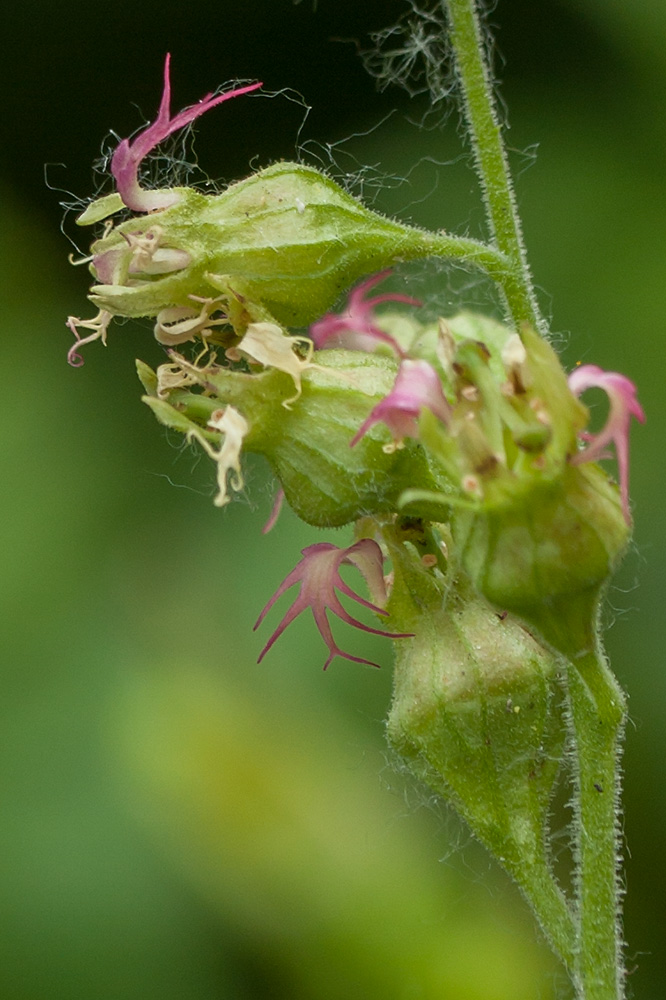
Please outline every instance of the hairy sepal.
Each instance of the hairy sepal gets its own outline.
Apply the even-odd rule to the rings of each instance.
[[[463,573],[445,581],[419,563],[408,545],[401,544],[396,531],[388,545],[394,568],[394,586],[388,607],[391,626],[415,633],[413,640],[395,644],[396,659],[393,702],[388,722],[388,738],[416,776],[449,802],[521,885],[527,883],[534,868],[549,869],[546,847],[546,817],[562,759],[565,729],[562,716],[562,695],[557,658],[511,616],[500,615],[475,592]]]
[[[510,610],[539,632],[543,639],[568,658],[574,660],[595,649],[599,601],[628,544],[630,529],[624,518],[618,490],[599,466],[591,464],[584,466],[567,466],[559,478],[548,481],[532,482],[520,497],[516,495],[476,511],[456,510],[451,527],[460,553],[461,561],[478,592],[500,610]]]
[[[319,317],[344,290],[364,275],[389,267],[399,260],[428,256],[432,251],[432,238],[424,231],[409,227],[370,211],[327,176],[312,168],[293,163],[278,163],[232,185],[219,195],[206,195],[189,188],[175,188],[180,198],[173,207],[126,221],[93,244],[92,251],[98,261],[107,253],[118,252],[127,258],[127,266],[118,265],[119,280],[92,286],[90,297],[94,303],[118,316],[154,316],[164,308],[191,305],[191,296],[208,297],[218,286],[216,276],[238,287],[245,297],[261,304],[281,323],[292,326],[306,325]],[[159,277],[127,273],[131,251],[126,238],[140,235],[149,228],[159,227],[164,247],[188,254],[191,262],[181,270]],[[88,211],[95,218],[94,204]]]

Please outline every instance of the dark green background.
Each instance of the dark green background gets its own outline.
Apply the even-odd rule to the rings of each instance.
[[[267,539],[259,533],[272,493],[261,463],[249,463],[247,497],[221,513],[212,506],[213,468],[159,429],[139,400],[132,359],[161,362],[147,324],[117,326],[106,351],[94,344],[81,371],[67,368],[65,315],[85,313],[86,273],[69,268],[58,195],[49,185],[86,198],[96,187],[91,168],[111,130],[128,136],[157,106],[164,52],[173,52],[174,108],[186,106],[228,78],[262,78],[270,91],[294,87],[312,108],[300,139],[337,144],[333,158],[343,172],[368,164],[407,183],[365,187],[377,206],[421,223],[483,234],[475,177],[460,154],[455,111],[444,132],[416,128],[426,106],[392,89],[378,96],[351,43],[397,18],[404,3],[270,1],[92,5],[75,0],[66,7],[46,2],[15,4],[2,15],[3,140],[0,146],[2,321],[2,632],[0,994],[4,1000],[302,998],[529,1000],[567,993],[518,896],[461,828],[387,764],[382,725],[390,695],[389,644],[345,633],[343,643],[381,658],[381,672],[338,661],[324,675],[322,642],[308,621],[294,625],[259,668],[254,662],[268,631],[252,635],[253,619],[306,544],[321,537],[286,515]],[[661,1],[579,0],[534,3],[504,0],[494,14],[517,186],[530,258],[542,301],[568,358],[623,371],[636,381],[649,421],[632,435],[632,489],[636,519],[635,543],[607,602],[608,650],[632,701],[626,754],[627,926],[630,996],[661,1000],[666,988],[666,809],[662,779],[665,748],[663,456],[664,350],[666,8]],[[202,122],[196,140],[197,158],[210,176],[228,181],[295,151],[302,109],[285,98],[231,102]],[[449,309],[461,292],[431,266],[406,272],[419,294],[427,283]]]

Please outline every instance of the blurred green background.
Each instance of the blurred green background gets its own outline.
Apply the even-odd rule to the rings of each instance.
[[[286,513],[271,536],[260,535],[274,489],[261,462],[249,462],[247,495],[222,512],[212,506],[214,469],[159,428],[139,399],[133,357],[161,363],[147,323],[114,328],[106,351],[94,344],[81,371],[67,368],[65,315],[86,313],[86,273],[69,268],[58,203],[95,191],[90,165],[117,135],[128,135],[157,108],[164,51],[173,52],[174,108],[185,106],[233,76],[262,78],[269,89],[295,88],[313,108],[298,138],[304,109],[289,98],[232,102],[200,124],[194,149],[208,175],[228,181],[295,151],[298,140],[339,172],[364,171],[364,190],[376,206],[417,222],[481,235],[482,217],[474,177],[460,151],[454,111],[444,132],[417,127],[426,105],[393,89],[378,95],[355,54],[370,30],[390,23],[406,8],[401,0],[381,2],[253,0],[235,3],[118,2],[111,7],[38,1],[10,6],[2,13],[3,135],[0,164],[3,366],[0,620],[3,682],[0,767],[3,815],[0,836],[0,993],[3,999],[364,1000],[547,1000],[568,991],[517,894],[457,822],[391,767],[382,737],[391,684],[390,646],[354,635],[348,641],[385,664],[381,672],[338,661],[323,675],[323,646],[310,621],[294,624],[259,668],[255,658],[268,633],[252,634],[254,618],[305,545],[321,537]],[[626,753],[627,931],[630,996],[661,1000],[666,989],[666,808],[662,778],[665,743],[663,458],[656,442],[664,420],[664,349],[666,8],[661,0],[628,5],[617,0],[503,0],[494,13],[517,185],[528,248],[541,299],[570,365],[579,360],[626,372],[636,382],[649,422],[632,433],[632,484],[636,521],[635,544],[607,601],[608,643],[614,666],[632,696]],[[406,271],[419,294],[429,287],[447,309],[469,297],[457,281],[429,266]],[[471,287],[469,301],[485,298],[483,288]]]

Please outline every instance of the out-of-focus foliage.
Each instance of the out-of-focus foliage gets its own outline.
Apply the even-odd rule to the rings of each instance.
[[[248,497],[222,513],[212,506],[214,470],[159,430],[140,403],[132,358],[159,364],[161,354],[147,326],[127,324],[104,349],[93,344],[80,371],[67,368],[65,314],[84,310],[85,277],[67,267],[55,196],[46,200],[42,162],[66,158],[71,173],[49,177],[88,193],[87,165],[111,123],[124,134],[142,121],[129,100],[154,112],[164,51],[171,47],[183,105],[233,74],[263,77],[271,88],[296,85],[316,107],[306,133],[331,142],[376,123],[390,105],[402,108],[376,132],[347,144],[354,156],[408,182],[365,192],[409,222],[481,231],[474,176],[462,162],[435,168],[459,154],[453,116],[444,135],[405,123],[403,112],[419,119],[425,107],[393,93],[376,98],[350,46],[332,45],[328,37],[357,35],[401,12],[399,1],[359,15],[358,4],[293,5],[255,0],[242,5],[120,4],[109,26],[106,11],[74,3],[63,20],[47,2],[6,11],[5,102],[10,131],[5,141],[0,248],[3,349],[0,623],[3,670],[0,857],[0,994],[10,1000],[322,998],[496,1000],[555,996],[558,977],[516,894],[454,823],[431,809],[386,763],[382,725],[391,692],[388,642],[365,646],[386,665],[379,672],[338,661],[323,675],[321,642],[308,623],[293,627],[260,668],[254,663],[262,640],[251,632],[254,617],[314,534],[286,515],[266,539],[259,532],[270,508],[271,486],[261,465],[250,468]],[[664,129],[666,27],[661,4],[580,3],[535,5],[507,2],[497,9],[513,147],[540,146],[538,156],[517,182],[533,270],[567,358],[625,371],[637,384],[649,422],[632,433],[632,487],[636,516],[636,544],[608,601],[609,647],[615,669],[632,694],[626,759],[628,866],[627,935],[637,997],[660,1000],[666,987],[664,850],[665,808],[660,788],[666,684],[663,662],[664,518],[659,436],[663,421]],[[300,113],[295,104],[260,100],[205,127],[196,145],[203,165],[230,178],[243,174],[254,151],[262,164],[292,152]],[[449,284],[436,268],[411,268],[414,292],[437,287],[446,308]],[[460,280],[449,286],[459,305]]]

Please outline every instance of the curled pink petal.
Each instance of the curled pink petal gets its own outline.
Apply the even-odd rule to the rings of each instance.
[[[397,293],[392,293],[366,298],[366,293],[391,274],[391,270],[385,270],[362,283],[351,292],[346,310],[339,314],[329,313],[310,327],[310,335],[317,349],[327,347],[341,347],[352,350],[361,350],[372,352],[379,342],[389,344],[399,357],[405,357],[404,352],[395,339],[377,326],[373,316],[373,308],[384,302],[400,302],[419,307],[422,303],[417,299]]]
[[[197,104],[183,110],[172,118],[170,112],[170,53],[165,58],[163,93],[157,118],[132,141],[123,139],[114,152],[111,162],[111,171],[116,182],[117,190],[126,206],[136,212],[148,212],[168,207],[178,200],[178,194],[171,190],[147,191],[140,186],[138,178],[139,166],[148,153],[167,137],[189,124],[202,114],[219,104],[232,98],[258,89],[262,84],[258,83],[239,88],[216,96],[208,94]]]
[[[618,372],[606,371],[595,365],[583,365],[573,371],[568,378],[569,387],[574,395],[578,396],[588,388],[602,388],[608,396],[610,405],[608,418],[604,427],[596,434],[585,432],[579,436],[589,445],[572,457],[572,463],[592,462],[608,457],[607,446],[614,443],[618,466],[622,506],[625,519],[630,523],[629,500],[629,428],[632,415],[641,422],[645,422],[645,414],[636,397],[636,386],[630,379]]]
[[[400,365],[393,388],[390,393],[375,406],[350,443],[353,448],[375,423],[384,422],[392,433],[394,444],[385,446],[388,451],[400,447],[405,437],[418,438],[418,419],[422,409],[427,406],[440,420],[447,423],[450,413],[450,406],[444,396],[440,380],[434,368],[424,360],[404,359]]]
[[[302,550],[302,559],[286,578],[262,611],[254,627],[258,628],[268,612],[287,589],[296,583],[301,584],[297,597],[259,655],[259,662],[292,621],[306,608],[310,608],[318,628],[329,650],[329,655],[324,666],[324,670],[337,655],[353,661],[378,666],[373,662],[347,653],[340,649],[334,640],[326,613],[328,609],[348,624],[367,632],[391,638],[407,638],[410,634],[389,632],[367,626],[350,615],[341,604],[336,592],[336,588],[356,602],[380,615],[385,615],[387,611],[361,597],[349,588],[341,578],[339,570],[343,563],[355,564],[369,582],[371,592],[385,599],[385,587],[378,587],[377,574],[382,575],[383,557],[378,544],[370,539],[364,539],[347,548],[340,548],[330,543],[317,543]]]

